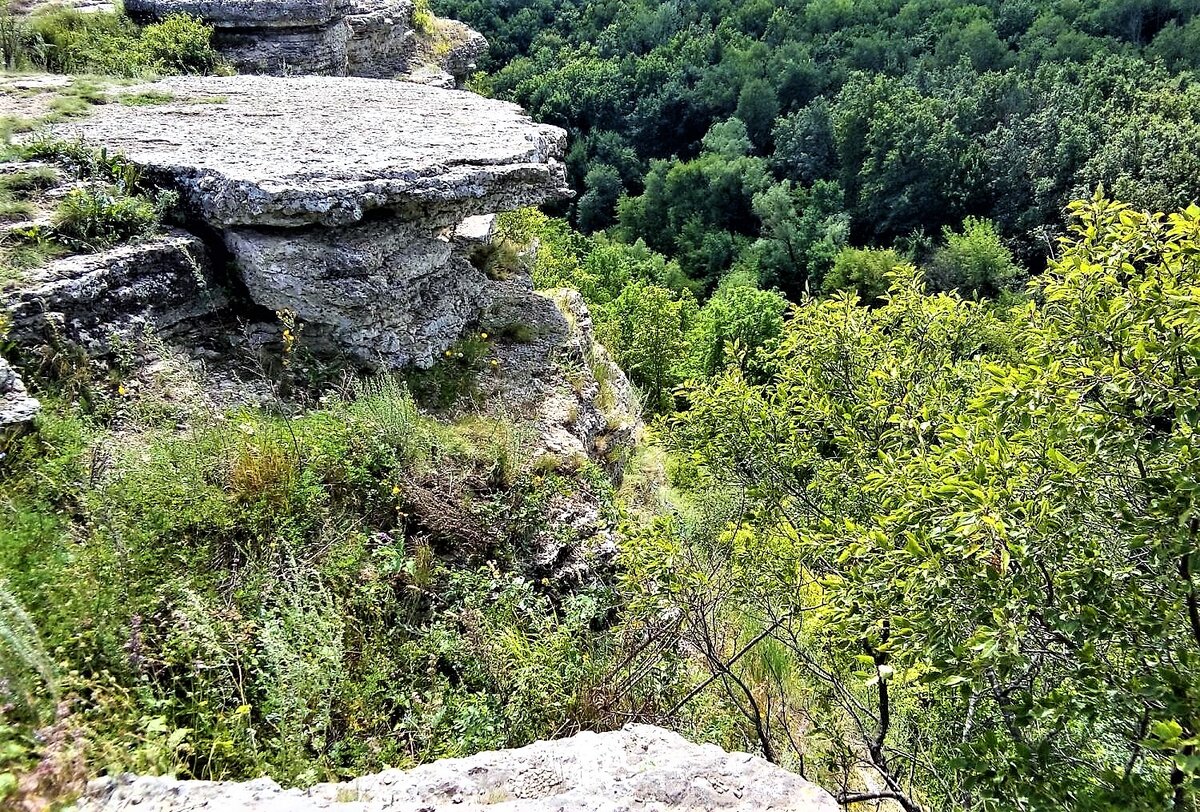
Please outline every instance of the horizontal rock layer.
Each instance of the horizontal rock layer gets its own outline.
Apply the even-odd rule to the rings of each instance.
[[[54,128],[58,137],[83,139],[119,152],[177,186],[202,217],[214,225],[299,226],[314,224],[337,226],[358,222],[371,210],[409,208],[413,215],[438,206],[466,216],[538,203],[568,193],[561,157],[566,135],[560,128],[533,123],[517,106],[468,94],[402,82],[355,78],[236,76],[232,77],[175,77],[128,91],[150,90],[173,95],[176,101],[150,106],[104,105],[88,118]]]
[[[426,32],[425,38],[446,53],[432,54],[417,48],[412,0],[126,0],[124,9],[137,20],[149,22],[180,13],[198,17],[215,28],[214,45],[238,72],[283,75],[312,74],[392,78],[415,71],[422,61],[434,64],[452,76],[451,82],[461,82],[474,67],[475,60],[487,49],[484,37],[458,22],[438,21],[442,26]]]
[[[305,326],[305,337],[335,346],[361,365],[376,368],[431,364],[491,302],[490,281],[455,249],[449,235],[467,217],[532,205],[567,194],[562,156],[565,134],[558,128],[533,123],[518,107],[469,94],[393,81],[354,78],[239,76],[173,78],[142,87],[173,99],[154,106],[105,105],[87,119],[57,127],[54,134],[124,154],[160,182],[178,189],[187,207],[220,234],[254,303],[275,311],[290,310]]]
[[[349,0],[125,0],[123,5],[126,12],[136,20],[149,21],[161,19],[172,14],[186,14],[201,19],[217,28],[230,28],[307,27],[327,24],[345,16],[350,6]]]
[[[161,237],[95,254],[67,257],[50,262],[46,267],[29,273],[19,286],[3,295],[2,302],[9,315],[11,338],[26,348],[57,339],[67,339],[98,355],[109,352],[118,344],[150,334],[161,334],[191,319],[218,311],[225,303],[225,293],[212,282],[206,249],[198,238],[178,230]]]
[[[811,812],[836,812],[839,807],[827,793],[809,782],[758,757],[690,743],[678,734],[646,725],[630,725],[620,731],[599,734],[582,733],[568,739],[538,743],[519,749],[483,753],[469,758],[440,761],[405,772],[392,770],[343,784],[323,784],[307,790],[283,790],[267,779],[244,783],[180,782],[165,777],[95,781],[77,808],[82,812],[111,812],[134,809],[162,812],[205,809],[239,812],[309,812],[313,810],[340,810],[344,812],[567,812],[624,812],[628,810],[725,810]]]

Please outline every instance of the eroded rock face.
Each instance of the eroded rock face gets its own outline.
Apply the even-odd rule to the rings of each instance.
[[[138,21],[151,22],[179,12],[197,17],[214,27],[214,45],[239,73],[282,75],[311,74],[393,78],[433,64],[450,75],[452,84],[459,85],[487,46],[482,36],[460,22],[437,20],[426,35],[427,47],[420,47],[412,0],[126,0],[125,9]],[[434,41],[444,53],[429,54]]]
[[[716,810],[834,812],[839,808],[830,795],[809,782],[758,757],[742,753],[728,753],[713,745],[695,745],[673,732],[646,725],[630,725],[619,731],[598,734],[585,732],[567,739],[538,743],[519,749],[482,753],[469,758],[444,760],[407,771],[391,770],[342,784],[320,784],[308,790],[283,790],[267,778],[245,783],[181,782],[166,778],[103,779],[93,783],[78,807],[81,812],[111,812],[133,808],[163,812],[176,812],[201,808],[253,812],[305,812],[335,809],[347,812],[486,812],[627,812],[633,810],[711,811]]]
[[[185,232],[175,231],[159,238],[98,253],[61,258],[29,274],[20,284],[0,297],[11,321],[10,337],[27,349],[58,339],[68,340],[97,355],[112,352],[116,344],[133,342],[147,334],[162,334],[190,320],[218,311],[226,302],[224,291],[213,282],[206,249],[198,238]]]
[[[305,335],[324,335],[365,366],[377,368],[431,363],[491,302],[489,281],[453,250],[450,233],[464,218],[536,204],[568,193],[561,161],[566,135],[558,128],[533,123],[517,106],[463,93],[392,81],[350,78],[238,76],[171,78],[147,87],[174,97],[173,102],[146,107],[105,105],[88,119],[56,128],[56,136],[75,138],[122,153],[158,179],[178,189],[189,208],[220,233],[254,302],[272,310],[289,310],[311,327]]]
[[[4,358],[0,358],[0,440],[4,439],[7,434],[32,420],[40,410],[40,402],[29,395],[22,380]]]
[[[362,364],[369,367],[427,366],[459,337],[463,329],[492,300],[489,280],[466,260],[452,254],[450,243],[414,226],[372,221],[341,229],[317,228],[300,232],[233,229],[226,232],[226,243],[237,260],[252,299],[299,315],[306,324],[306,340],[329,344],[329,349],[346,348]]]
[[[355,0],[346,21],[351,32],[347,47],[347,71],[348,75],[375,78],[393,78],[410,70],[412,58],[416,48],[416,35],[410,26],[414,8],[411,0]]]
[[[173,14],[185,14],[200,18],[217,28],[284,28],[325,25],[344,15],[349,6],[349,0],[125,0],[124,8],[131,17],[138,20],[157,20]]]

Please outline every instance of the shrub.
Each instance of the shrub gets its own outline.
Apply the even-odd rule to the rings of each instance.
[[[212,73],[220,63],[220,57],[212,45],[213,29],[198,18],[183,14],[175,14],[169,16],[161,22],[147,26],[142,30],[139,42],[141,55],[147,65],[155,70],[167,73],[202,74]]]
[[[160,73],[210,73],[220,68],[221,62],[211,43],[213,29],[197,19],[183,14],[170,15],[161,22],[140,29],[124,14],[112,12],[85,12],[63,7],[52,7],[22,19],[10,16],[0,17],[0,50],[8,68],[34,68],[56,73],[85,73],[129,77]]]
[[[4,581],[0,578],[0,708],[7,708],[12,717],[36,721],[40,714],[38,696],[56,691],[52,662],[46,652],[34,623]]]
[[[964,221],[961,235],[946,228],[944,232],[945,244],[934,253],[927,270],[927,282],[933,289],[942,291],[957,290],[964,295],[994,296],[1017,285],[1024,274],[1016,264],[1012,253],[1003,243],[995,226],[991,221],[968,216]]]
[[[54,234],[67,245],[84,250],[99,250],[149,233],[159,223],[159,213],[154,204],[144,197],[129,195],[116,186],[92,184],[73,190],[61,201],[53,217]]]
[[[860,300],[866,304],[878,302],[886,293],[890,284],[890,275],[905,262],[895,250],[866,248],[860,249],[847,247],[841,250],[835,259],[833,267],[823,281],[820,289],[827,294],[842,290],[853,290],[857,292]]]
[[[744,286],[723,287],[701,308],[693,328],[687,335],[688,354],[687,373],[694,376],[708,376],[721,372],[731,363],[735,363],[745,371],[745,361],[760,349],[769,349],[783,330],[784,316],[788,303],[780,293]],[[731,349],[737,357],[728,358]]]
[[[53,7],[30,16],[25,38],[25,54],[21,60],[46,71],[57,73],[93,73],[124,76],[140,75],[144,66],[139,63],[136,46],[137,28],[129,18],[115,13],[85,13],[65,7]]]
[[[414,29],[419,33],[425,36],[429,36],[433,34],[435,29],[435,18],[431,10],[429,0],[415,0],[412,17],[413,25]]]

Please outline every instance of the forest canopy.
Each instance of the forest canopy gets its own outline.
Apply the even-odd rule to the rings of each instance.
[[[1102,2],[1011,0],[837,0],[653,2],[549,0],[497,3],[478,0],[439,0],[439,9],[478,28],[492,43],[478,87],[524,105],[536,119],[566,127],[573,138],[567,165],[578,196],[569,214],[585,233],[611,227],[629,243],[637,239],[679,261],[687,276],[710,289],[730,269],[752,270],[761,284],[788,292],[817,291],[843,245],[895,248],[921,264],[938,248],[945,227],[959,232],[967,217],[990,221],[1022,269],[1039,271],[1065,225],[1064,208],[1073,199],[1090,197],[1097,187],[1135,206],[1163,212],[1180,208],[1195,198],[1200,170],[1200,4],[1193,0],[1106,0]]]

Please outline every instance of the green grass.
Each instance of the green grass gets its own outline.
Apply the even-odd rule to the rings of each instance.
[[[531,343],[539,338],[539,331],[534,327],[524,322],[509,322],[496,329],[496,338],[502,340],[514,343],[527,344]]]
[[[58,182],[58,174],[52,167],[36,167],[36,168],[0,175],[0,192],[12,194],[27,194],[52,187]]]
[[[36,209],[32,203],[22,200],[15,200],[10,195],[0,194],[0,220],[10,221],[24,219],[33,215]]]
[[[159,23],[140,27],[121,12],[82,12],[61,6],[40,9],[26,18],[0,14],[0,44],[8,69],[27,69],[66,74],[91,74],[122,77],[147,77],[166,74],[206,74],[225,69],[211,43],[212,28],[187,15],[171,15]]]
[[[533,470],[526,459],[527,432],[507,421],[475,417],[449,425],[424,416],[396,377],[363,381],[321,409],[288,419],[255,408],[216,419],[195,418],[186,433],[172,426],[109,438],[100,417],[46,392],[39,430],[10,444],[0,465],[0,568],[47,651],[53,651],[61,692],[78,697],[68,722],[89,739],[90,769],[174,771],[185,777],[235,778],[269,774],[287,784],[299,784],[523,743],[598,718],[591,686],[600,686],[616,640],[607,629],[614,597],[606,588],[554,595],[525,569],[523,550],[544,527],[547,503],[600,487],[584,469],[572,476]],[[34,770],[47,754],[36,747],[0,769]],[[129,401],[113,381],[98,381],[95,400]],[[104,476],[89,476],[90,446],[107,460]]]
[[[155,90],[149,90],[140,92],[118,95],[118,103],[128,106],[152,106],[166,104],[176,101],[177,97],[173,93]]]

